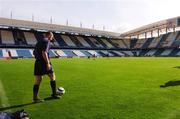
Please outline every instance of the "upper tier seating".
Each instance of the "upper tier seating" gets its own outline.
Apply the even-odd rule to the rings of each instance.
[[[1,34],[2,44],[15,44],[14,38],[12,32],[13,31],[5,30],[0,30]]]

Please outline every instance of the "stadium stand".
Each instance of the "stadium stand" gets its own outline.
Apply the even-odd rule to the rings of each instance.
[[[12,49],[8,50],[10,51],[10,56],[14,58],[17,57],[18,57],[18,55],[16,49]]]
[[[93,42],[92,41],[87,38],[89,37],[83,36],[82,36],[87,43],[93,48],[97,47],[95,46],[97,45],[93,44]]]
[[[130,49],[130,45],[131,39],[126,39],[122,40],[122,41],[126,47],[126,49]]]
[[[170,33],[169,35],[165,40],[162,46],[163,47],[171,47],[172,43],[174,42],[176,37],[178,34],[178,32],[174,32],[176,33]]]
[[[0,50],[0,57],[3,57],[3,53],[1,49]]]
[[[14,39],[16,45],[27,45],[27,43],[24,36],[23,31],[19,30],[12,30],[13,35]]]
[[[84,54],[85,54],[85,56],[89,57],[93,56],[87,51],[83,50],[80,51]]]
[[[118,48],[127,48],[125,44],[124,45],[123,40],[111,40],[116,46]]]
[[[101,40],[106,46],[106,47],[110,48],[114,48],[114,46],[105,39],[101,39]]]
[[[26,29],[25,30],[21,28],[21,24],[19,23],[20,28],[16,27],[11,27],[10,23],[6,24],[7,28],[1,27],[0,30],[0,57],[23,58],[30,58],[34,57],[33,54],[33,49],[37,41],[43,39],[44,34],[47,30],[53,31],[55,40],[52,44],[52,48],[49,53],[50,57],[92,57],[96,56],[101,57],[113,57],[136,56],[164,56],[162,57],[171,56],[180,56],[180,52],[179,48],[180,44],[180,31],[176,31],[164,33],[162,33],[155,37],[153,36],[146,38],[132,38],[122,37],[124,34],[120,36],[115,36],[114,33],[104,32],[101,34],[107,34],[104,36],[100,36],[99,32],[95,35],[96,31],[87,32],[86,29],[81,28],[81,32],[84,32],[84,34],[80,34],[80,31],[72,33],[72,31],[76,31],[80,29],[76,28],[72,28],[71,30],[65,32],[59,31],[56,28],[60,26],[54,26],[50,24],[45,24],[45,28],[43,25],[37,26],[42,23],[35,24]],[[129,34],[137,34],[139,35],[138,31],[128,32]],[[1,17],[0,20],[0,26],[5,24],[1,24]],[[40,27],[44,27],[45,31]],[[37,27],[33,29],[36,24]],[[64,27],[65,28],[69,28],[68,26]],[[150,27],[153,26],[151,23]],[[144,31],[141,32],[144,33]]]
[[[54,36],[60,47],[67,47],[68,46],[66,42],[62,39],[61,35],[57,33],[54,33]]]
[[[133,47],[136,48],[142,48],[143,45],[146,41],[146,39],[138,39],[135,46]]]
[[[69,57],[77,57],[77,55],[76,54],[71,51],[73,50],[63,50],[64,53]]]
[[[153,40],[153,38],[148,38],[143,40],[145,40],[145,41],[141,48],[143,49],[147,49],[149,45],[150,45]]]
[[[83,46],[79,40],[74,36],[71,35],[69,36],[73,43],[78,47],[83,47]]]
[[[15,44],[15,42],[13,36],[12,31],[8,30],[1,30],[1,32],[2,44]]]
[[[93,50],[88,50],[89,53],[93,56],[100,56],[100,54]]]
[[[85,57],[87,55],[83,54],[80,50],[72,50],[73,53],[80,57]]]
[[[52,57],[57,57],[57,54],[53,51],[55,50],[50,50],[49,52],[49,56]]]
[[[108,48],[108,46],[100,39],[102,38],[95,37],[93,38],[97,41],[94,41],[100,43],[98,44],[102,46],[102,48]]]
[[[100,44],[99,40],[96,39],[92,37],[88,37],[88,38],[92,43],[95,47],[99,48],[103,48],[102,44]]]
[[[62,39],[65,41],[68,46],[71,46],[76,47],[76,46],[72,41],[69,36],[65,35],[61,35]]]
[[[111,51],[111,52],[115,53],[119,56],[126,56],[122,53],[117,51]]]
[[[37,41],[34,34],[31,32],[24,32],[24,35],[28,45],[35,45]]]
[[[10,52],[6,49],[2,49],[2,56],[5,58],[9,58],[10,54],[9,56]]]
[[[161,53],[161,56],[169,56],[169,55],[172,51],[174,49],[165,49],[164,52]]]
[[[136,43],[137,43],[138,39],[131,39],[130,45],[130,49],[135,47]]]
[[[67,55],[61,50],[54,50],[55,53],[60,57],[67,57]]]
[[[87,42],[87,41],[82,38],[84,37],[78,36],[75,37],[80,41],[78,42],[82,42],[80,43],[85,47],[89,47],[87,48],[91,47]]]
[[[16,50],[18,58],[19,57],[32,58],[33,57],[29,50],[25,49],[19,49],[17,50]]]
[[[155,37],[151,43],[150,44],[148,48],[156,48],[157,45],[160,44],[161,39],[163,35],[159,36],[161,37]]]

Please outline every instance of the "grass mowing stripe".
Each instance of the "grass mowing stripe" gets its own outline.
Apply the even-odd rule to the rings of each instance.
[[[1,79],[0,82],[0,95],[1,105],[2,107],[6,107],[10,106],[8,100],[8,99],[5,92]]]

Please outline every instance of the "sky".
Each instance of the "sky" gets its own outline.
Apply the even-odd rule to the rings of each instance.
[[[28,20],[32,20],[32,13],[34,17],[34,21],[39,22],[50,23],[51,16],[53,24],[66,25],[67,19],[70,26],[74,26],[79,27],[81,22],[84,28],[92,28],[93,24],[95,29],[99,30],[103,30],[103,26],[105,26],[105,31],[109,31],[122,33],[147,24],[166,19],[175,17],[180,16],[179,9],[180,11],[180,0],[0,0],[0,17],[10,18],[12,10],[12,15],[14,19]]]

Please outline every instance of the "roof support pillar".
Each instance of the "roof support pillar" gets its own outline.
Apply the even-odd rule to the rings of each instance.
[[[175,34],[176,29],[175,24],[173,27],[173,31]]]
[[[145,32],[145,40],[147,37],[147,32]]]
[[[153,37],[153,30],[151,30],[151,37]]]

